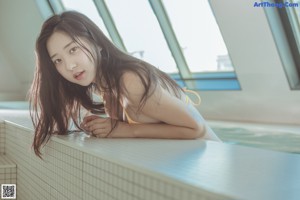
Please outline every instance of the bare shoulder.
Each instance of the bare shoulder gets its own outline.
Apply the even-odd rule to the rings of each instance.
[[[142,76],[141,78],[138,74],[129,71],[124,73],[121,78],[121,83],[130,95],[131,94],[143,94],[145,90],[143,83]]]
[[[146,82],[143,80],[146,80],[145,77],[141,77],[136,73],[132,72],[128,71],[130,72],[125,72],[122,76],[120,81],[125,91],[124,90],[126,98],[129,104],[134,105],[139,105],[140,102],[144,93],[145,93],[145,86]]]

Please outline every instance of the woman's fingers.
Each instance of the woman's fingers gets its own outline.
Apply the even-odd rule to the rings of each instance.
[[[85,117],[80,125],[81,127],[82,128],[86,130],[87,128],[87,130],[94,124],[98,123],[102,123],[107,119],[103,118],[102,118],[96,115],[91,115],[93,116],[89,116]]]
[[[102,138],[107,136],[111,130],[111,122],[110,118],[105,118],[94,115],[90,116],[88,116],[84,118],[84,120],[81,125],[84,130],[87,130],[87,132],[90,132],[93,136]]]
[[[83,122],[81,123],[85,124],[95,119],[99,118],[99,116],[95,115],[92,115],[84,117]]]
[[[88,128],[90,131],[94,131],[98,129],[100,130],[104,129],[108,129],[108,126],[106,124],[100,123],[96,123],[98,124],[94,124],[88,127]]]
[[[107,134],[98,134],[93,136],[96,136],[94,137],[101,138],[106,138],[107,136]]]
[[[110,131],[111,130],[107,129],[103,128],[105,129],[96,129],[92,131],[93,135],[97,136],[95,137],[100,137],[107,136],[107,135]]]
[[[85,124],[84,126],[88,128],[89,128],[95,125],[104,124],[108,122],[109,121],[108,119],[110,118],[104,118],[98,117],[94,119],[89,121],[90,122],[85,123]]]

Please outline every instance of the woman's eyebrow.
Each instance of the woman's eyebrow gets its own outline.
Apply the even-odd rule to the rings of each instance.
[[[72,41],[67,44],[63,47],[64,50],[70,46],[70,45],[74,43],[73,39]],[[50,57],[51,59],[54,58],[57,54],[56,53]]]
[[[66,47],[62,48],[65,49],[71,45],[73,43],[74,43],[73,39],[71,42],[64,46]]]

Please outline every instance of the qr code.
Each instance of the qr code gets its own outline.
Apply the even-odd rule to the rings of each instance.
[[[16,184],[1,184],[1,199],[16,199]]]

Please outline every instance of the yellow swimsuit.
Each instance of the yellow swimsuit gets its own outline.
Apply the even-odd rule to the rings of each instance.
[[[195,103],[191,100],[190,99],[186,94],[186,97],[185,102],[188,104],[190,101],[193,105],[197,106],[201,104],[201,99],[200,95],[196,92],[192,90],[189,90],[185,88],[183,88],[184,92],[190,92],[190,93],[195,95],[198,99],[198,101],[199,102]],[[137,121],[132,120],[124,108],[123,111],[126,117],[128,123],[131,124],[140,124],[140,122],[135,122]]]
[[[126,117],[128,124],[142,124],[139,122],[137,122],[131,119],[127,113],[125,109],[124,108],[124,113]]]

